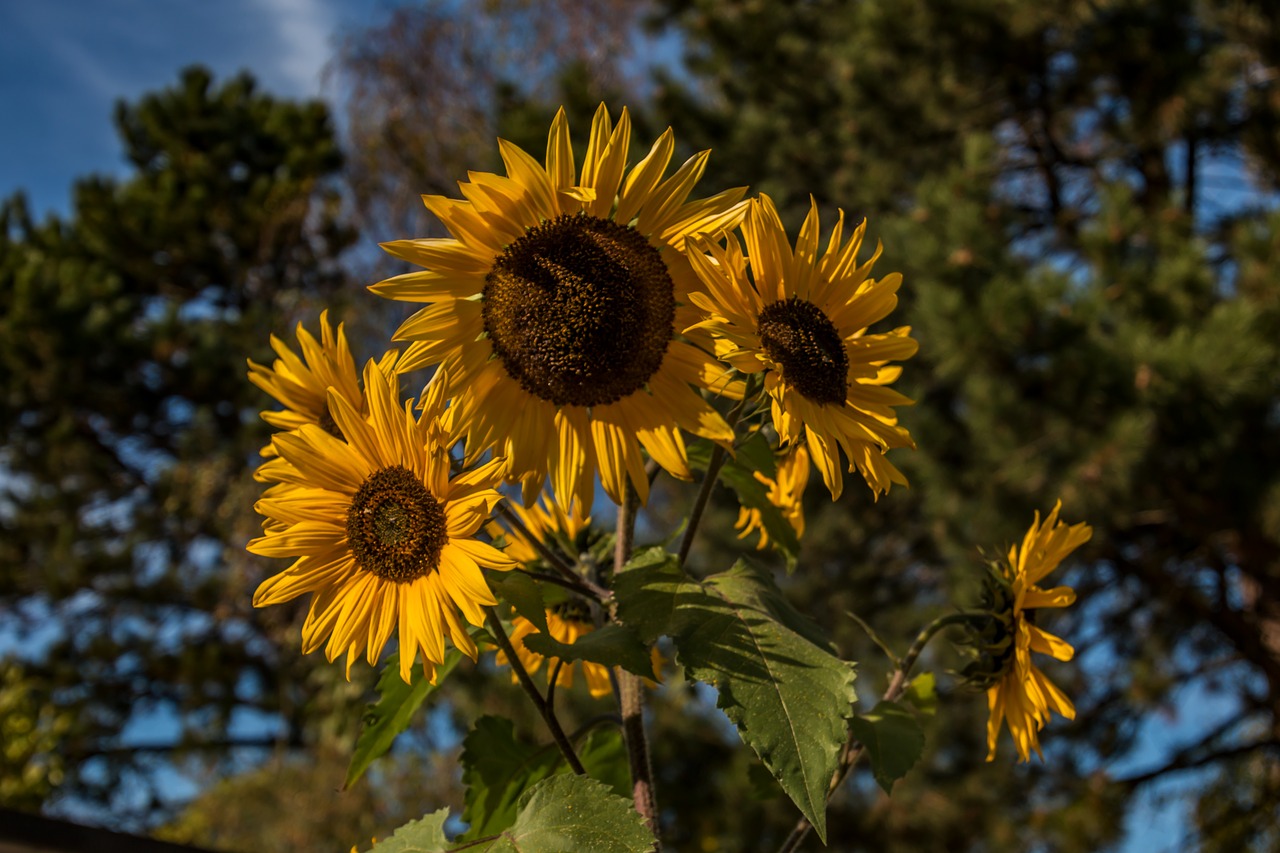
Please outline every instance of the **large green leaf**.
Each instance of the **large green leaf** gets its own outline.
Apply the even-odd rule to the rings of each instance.
[[[458,663],[461,653],[451,647],[446,653],[444,663],[436,667],[437,685],[433,685],[424,677],[420,667],[413,667],[410,683],[405,683],[400,676],[398,653],[394,653],[388,658],[377,683],[379,700],[367,708],[344,784],[344,789],[350,786],[361,777],[373,761],[387,752],[394,740],[410,723],[416,711]]]
[[[924,735],[913,715],[901,706],[893,702],[881,701],[869,712],[858,716],[849,724],[853,734],[868,752],[874,776],[886,793],[890,792],[894,782],[906,774],[921,756],[925,743]]]
[[[525,635],[524,646],[540,655],[556,657],[566,661],[586,660],[609,667],[621,667],[632,673],[649,678],[654,677],[650,648],[629,628],[614,622],[581,636],[573,644],[566,644],[545,633]]]
[[[855,696],[853,666],[837,658],[817,627],[788,604],[769,575],[745,562],[700,583],[683,574],[669,554],[643,552],[614,579],[620,619],[647,639],[662,634],[671,635],[689,677],[714,685],[719,691],[718,704],[824,839],[827,788],[836,770]]]
[[[759,457],[758,448],[753,448],[753,453],[739,454],[740,461],[733,459],[726,459],[719,472],[718,479],[735,492],[742,507],[759,510],[763,524],[772,542],[785,558],[788,571],[794,571],[800,547],[799,539],[795,530],[783,515],[780,509],[769,500],[767,487],[753,476],[755,469],[748,464],[748,460]],[[705,472],[709,463],[711,451],[709,444],[699,442],[689,446],[688,453],[691,466]]]
[[[628,799],[611,793],[605,785],[588,778],[571,774],[551,777],[536,784],[520,798],[518,816],[514,824],[489,843],[470,846],[465,849],[486,853],[647,853],[654,847],[654,837]]]
[[[555,744],[539,745],[517,740],[511,720],[486,715],[479,719],[464,741],[461,759],[466,790],[463,817],[471,826],[462,837],[469,840],[493,835],[511,826],[516,820],[520,798],[532,785],[552,775],[570,772]],[[615,729],[595,729],[576,748],[579,757],[590,776],[608,783],[617,794],[629,794],[631,786],[624,744],[620,733]]]
[[[613,579],[618,618],[649,644],[662,635],[675,636],[674,623],[677,607],[683,594],[695,594],[701,590],[700,584],[685,574],[678,564],[675,556],[658,547],[651,547],[638,552]]]
[[[399,827],[391,837],[375,845],[369,853],[443,853],[448,845],[443,826],[448,817],[448,808],[442,808],[437,811]]]

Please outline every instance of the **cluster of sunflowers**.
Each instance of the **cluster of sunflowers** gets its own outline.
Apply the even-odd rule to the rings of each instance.
[[[881,247],[861,262],[865,222],[847,233],[842,212],[822,251],[815,203],[792,243],[770,198],[738,188],[690,201],[709,154],[699,152],[667,177],[675,143],[668,129],[630,169],[631,122],[625,109],[615,125],[603,104],[596,113],[580,169],[562,109],[551,124],[544,164],[513,144],[498,141],[507,175],[473,172],[459,184],[463,198],[423,197],[452,237],[386,242],[388,253],[423,268],[373,285],[378,296],[426,305],[401,324],[392,340],[408,343],[357,369],[345,335],[322,315],[320,340],[298,327],[299,354],[275,338],[273,367],[251,364],[250,379],[284,406],[263,416],[277,429],[256,477],[271,485],[255,508],[265,517],[264,534],[247,545],[254,554],[295,560],[288,569],[262,582],[253,600],[260,607],[312,594],[302,633],[303,650],[376,664],[393,633],[398,638],[400,675],[408,682],[416,660],[433,682],[449,643],[474,660],[480,652],[470,629],[492,620],[499,601],[484,572],[531,571],[545,560],[559,560],[579,575],[575,583],[601,592],[590,608],[570,596],[545,616],[546,630],[568,645],[610,618],[608,574],[592,575],[573,549],[589,522],[598,486],[624,515],[645,504],[658,471],[688,482],[701,467],[706,487],[749,438],[766,441],[777,464],[754,475],[797,537],[804,529],[801,499],[814,464],[833,500],[840,497],[846,471],[860,473],[876,497],[906,480],[886,452],[915,445],[894,411],[912,401],[890,387],[918,346],[907,327],[868,332],[895,309],[901,275],[870,276]],[[1005,720],[1025,761],[1051,711],[1072,717],[1072,703],[1030,662],[1031,651],[1069,660],[1072,647],[1031,624],[1030,610],[1071,604],[1072,590],[1035,586],[1091,534],[1087,526],[1061,524],[1055,508],[992,575],[999,610],[970,625],[991,707],[990,748]],[[514,650],[528,672],[544,663],[522,640],[541,629],[517,617]],[[771,545],[760,506],[743,506],[737,529]],[[604,666],[584,664],[590,693],[605,696],[617,687]],[[401,376],[428,367],[435,371],[418,398],[402,398]],[[572,684],[573,666],[554,660],[547,669],[562,686]],[[709,489],[704,488],[687,527],[683,559]],[[690,463],[695,440],[710,450],[700,467]]]

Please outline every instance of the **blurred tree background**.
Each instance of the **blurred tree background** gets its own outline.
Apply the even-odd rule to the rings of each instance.
[[[958,659],[935,654],[941,698],[925,758],[886,799],[863,768],[832,805],[831,850],[1097,850],[1173,816],[1170,849],[1273,851],[1280,842],[1280,286],[1270,262],[1280,251],[1280,20],[1267,0],[965,0],[548,2],[489,0],[399,7],[344,41],[333,63],[343,134],[341,147],[323,106],[275,101],[243,78],[217,86],[199,72],[116,115],[136,173],[126,181],[85,180],[68,221],[31,222],[18,198],[5,204],[0,238],[0,527],[0,605],[25,640],[0,672],[0,710],[31,736],[9,736],[0,763],[0,805],[97,803],[175,838],[228,849],[343,850],[426,810],[460,802],[459,742],[481,711],[524,707],[504,685],[460,666],[452,693],[365,783],[334,794],[373,673],[346,684],[337,668],[297,656],[298,613],[251,612],[250,590],[271,567],[240,551],[253,531],[251,464],[264,435],[254,413],[267,402],[243,378],[245,356],[266,360],[266,339],[330,305],[366,332],[363,356],[376,355],[396,317],[359,290],[393,265],[350,245],[442,233],[416,206],[419,192],[451,193],[466,170],[496,168],[495,134],[541,152],[552,111],[564,102],[581,144],[597,102],[631,106],[643,141],[670,123],[683,150],[714,149],[703,189],[745,184],[772,195],[793,229],[813,193],[829,226],[840,206],[886,245],[878,269],[906,275],[896,322],[912,324],[922,350],[906,367],[903,390],[919,402],[903,416],[921,449],[895,457],[913,484],[877,501],[852,484],[839,504],[811,488],[804,552],[786,591],[860,663],[859,695],[872,702],[888,667],[848,614],[857,613],[900,651],[923,623],[975,591],[983,547],[997,551],[1061,496],[1065,517],[1095,526],[1081,563],[1061,577],[1081,598],[1050,627],[1077,646],[1077,662],[1050,668],[1080,712],[1045,732],[1045,762],[1013,767],[1009,747],[985,765],[985,702],[944,674]],[[797,817],[702,692],[670,683],[654,700],[659,796],[672,850],[773,850]],[[174,772],[219,778],[183,809],[162,790]],[[694,551],[707,566],[746,546],[727,535]],[[650,520],[669,523],[687,508],[655,500]],[[726,494],[711,523],[726,531],[735,510]],[[155,743],[135,734],[159,718],[168,737]],[[577,695],[564,697],[580,720],[596,712]]]

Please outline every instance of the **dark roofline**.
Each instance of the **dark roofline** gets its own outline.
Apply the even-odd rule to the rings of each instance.
[[[0,807],[0,853],[213,853],[203,849],[87,826]]]

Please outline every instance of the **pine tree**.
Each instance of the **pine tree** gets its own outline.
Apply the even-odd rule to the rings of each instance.
[[[266,434],[255,413],[266,403],[245,379],[245,358],[269,361],[268,334],[288,332],[291,318],[314,320],[314,298],[333,305],[346,282],[339,256],[352,241],[333,178],[342,163],[327,111],[320,103],[292,103],[261,94],[247,74],[217,85],[205,70],[191,68],[174,87],[117,107],[115,118],[132,171],[121,180],[93,176],[77,183],[69,217],[34,222],[20,196],[6,201],[0,214],[0,534],[0,605],[27,683],[76,722],[57,742],[56,754],[66,771],[62,794],[143,811],[170,804],[160,797],[154,765],[187,748],[223,761],[232,757],[232,717],[256,710],[280,721],[280,743],[299,743],[323,709],[316,705],[317,676],[297,668],[295,643],[268,643],[289,627],[257,617],[248,602],[262,568],[247,561],[242,545],[253,534],[251,465]]]

